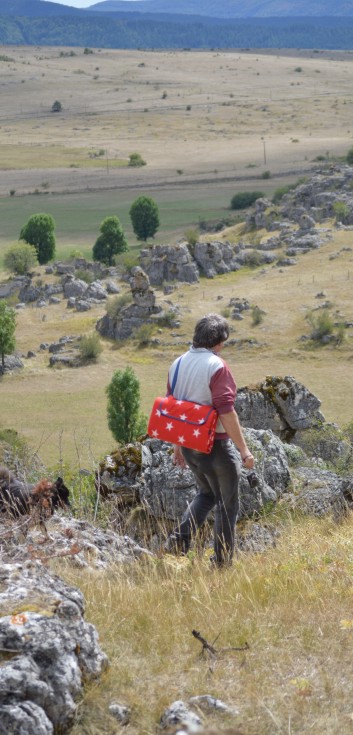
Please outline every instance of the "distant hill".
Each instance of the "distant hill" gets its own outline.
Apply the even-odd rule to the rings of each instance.
[[[309,17],[267,17],[235,18],[184,14],[176,14],[170,0],[151,0],[124,2],[120,0],[107,0],[88,9],[83,10],[41,0],[0,0],[0,44],[70,46],[110,48],[260,48],[353,49],[353,0],[338,1],[334,9],[345,7],[351,14],[344,18],[336,16],[319,17],[313,14]],[[220,0],[218,5],[212,0],[204,0],[203,10],[225,13],[227,8],[240,8],[240,0]],[[278,11],[284,7],[284,0],[269,0],[261,3],[257,0],[249,0],[245,7],[264,11],[267,7],[276,5]],[[177,5],[178,11],[185,7],[196,9],[200,0],[179,0]],[[307,10],[320,6],[327,7],[328,0],[307,0]],[[158,12],[133,12],[125,8],[139,6],[145,8],[153,6],[159,8]],[[111,11],[111,5],[124,7],[125,11]],[[296,0],[295,7],[303,7],[303,0]],[[295,2],[288,0],[285,7],[292,8]]]
[[[90,10],[105,12],[114,12],[121,11],[126,12],[163,13],[185,15],[193,15],[224,18],[274,17],[325,16],[353,16],[353,0],[176,0],[126,0],[105,0],[91,6]]]
[[[46,16],[51,17],[61,15],[73,16],[82,13],[79,9],[66,6],[53,2],[44,2],[41,0],[0,0],[0,15],[10,16],[35,17],[39,17]]]

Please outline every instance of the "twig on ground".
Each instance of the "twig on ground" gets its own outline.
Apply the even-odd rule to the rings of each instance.
[[[192,630],[192,634],[202,645],[202,653],[206,651],[213,656],[214,656],[232,651],[244,651],[249,650],[250,646],[246,641],[242,647],[231,647],[223,648],[218,650],[212,645],[208,643],[206,639],[201,636],[200,632],[196,631],[197,630]],[[217,637],[215,640],[217,640],[218,636]]]

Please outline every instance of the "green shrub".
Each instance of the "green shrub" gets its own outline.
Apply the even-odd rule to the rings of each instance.
[[[319,314],[310,313],[307,318],[311,327],[310,339],[316,342],[322,342],[326,336],[327,337],[333,334],[334,328],[334,323],[330,313],[327,309],[323,309]]]
[[[341,201],[337,201],[333,204],[333,208],[335,215],[336,223],[347,223],[350,214],[350,210],[348,206],[345,202]]]
[[[140,154],[135,152],[129,155],[129,161],[128,166],[133,167],[141,167],[146,165],[146,161],[144,160]]]
[[[136,440],[136,438],[145,432],[146,428],[146,418],[140,412],[140,387],[139,382],[132,368],[128,366],[124,371],[120,370],[116,370],[109,385],[107,386],[106,391],[108,398],[107,414],[108,420],[108,425],[116,441],[124,444]]]
[[[253,306],[251,310],[252,320],[252,326],[256,326],[260,325],[263,321],[264,316],[265,312],[256,305],[254,306]]]
[[[122,308],[132,302],[132,295],[130,291],[125,293],[108,300],[106,308],[107,314],[112,318],[118,316]]]
[[[38,265],[37,253],[35,247],[27,243],[17,243],[9,248],[4,255],[4,265],[5,269],[19,275],[25,275]]]
[[[251,191],[247,192],[240,192],[234,195],[231,200],[230,208],[234,210],[244,209],[250,206],[258,199],[264,197],[264,193],[260,191]]]
[[[92,271],[83,269],[77,269],[75,272],[75,276],[76,278],[81,280],[88,284],[91,284],[94,280],[94,275]]]
[[[265,170],[261,175],[261,178],[265,180],[271,178],[271,172],[269,170]]]
[[[175,320],[176,316],[174,311],[165,311],[158,319],[158,326],[171,328],[172,327]]]
[[[262,254],[255,250],[245,254],[244,259],[244,265],[253,268],[259,267],[262,263]]]
[[[96,361],[101,353],[103,348],[102,347],[99,335],[96,331],[93,333],[82,337],[79,343],[79,351],[81,360],[85,362]]]
[[[299,178],[295,183],[290,184],[279,187],[274,191],[272,198],[272,202],[275,204],[279,203],[284,196],[291,191],[295,189],[306,181],[306,177]]]
[[[155,325],[151,323],[144,323],[135,331],[134,336],[137,342],[139,347],[146,347],[149,343],[154,333]]]
[[[199,238],[199,231],[196,229],[188,229],[184,234],[186,240],[189,246],[193,246],[198,242]]]

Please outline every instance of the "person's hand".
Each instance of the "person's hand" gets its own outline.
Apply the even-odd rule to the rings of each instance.
[[[178,466],[182,468],[183,469],[187,467],[187,463],[186,463],[182,453],[181,448],[179,445],[174,445],[174,447],[173,464]]]
[[[245,469],[249,470],[253,469],[254,465],[254,459],[253,455],[249,452],[244,456],[242,458],[242,462]]]

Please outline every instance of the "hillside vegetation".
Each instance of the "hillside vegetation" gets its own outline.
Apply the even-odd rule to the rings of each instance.
[[[165,49],[258,48],[351,49],[353,17],[303,17],[294,19],[285,17],[228,19],[178,15],[121,12],[112,14],[102,12],[94,14],[81,11],[63,15],[61,11],[46,15],[45,11],[28,12],[27,3],[18,15],[0,14],[0,43],[15,45],[41,45],[92,46],[98,48],[127,49]],[[43,2],[42,6],[48,6],[49,2]]]

